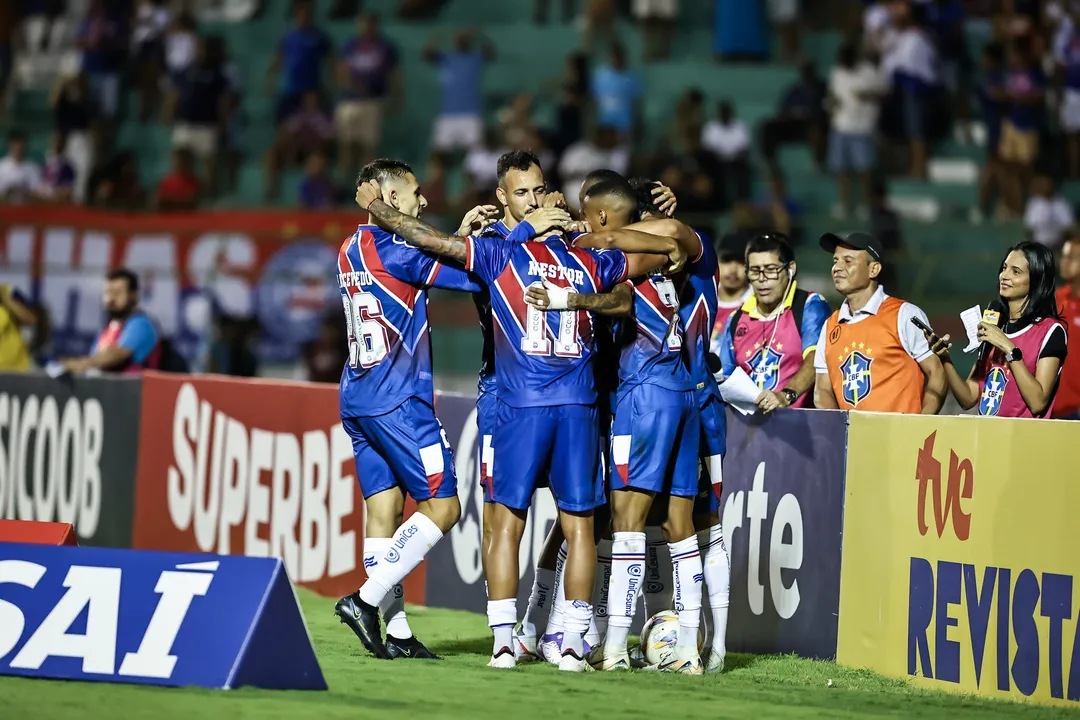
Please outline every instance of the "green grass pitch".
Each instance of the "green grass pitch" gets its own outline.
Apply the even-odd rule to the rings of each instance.
[[[420,638],[446,658],[443,662],[377,661],[369,657],[352,634],[332,614],[333,601],[301,590],[299,594],[329,688],[329,692],[281,692],[249,689],[214,691],[0,677],[0,718],[116,720],[130,718],[204,720],[243,718],[306,720],[381,718],[532,718],[672,718],[741,718],[929,718],[1080,718],[1074,710],[1025,705],[931,692],[870,673],[792,657],[729,655],[725,674],[693,677],[645,673],[567,674],[545,665],[527,665],[508,672],[486,668],[490,650],[489,631],[482,615],[460,612],[411,607],[409,620]]]

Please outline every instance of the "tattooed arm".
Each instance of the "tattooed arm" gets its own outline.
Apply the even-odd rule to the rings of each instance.
[[[565,300],[567,310],[586,310],[598,315],[621,316],[630,314],[633,307],[633,292],[628,284],[621,283],[607,293],[566,293]],[[534,285],[527,289],[525,298],[528,303],[542,310],[549,310],[562,309],[554,307],[547,288]]]
[[[367,208],[375,222],[384,229],[406,240],[409,244],[427,251],[465,263],[467,259],[467,245],[464,238],[442,232],[417,218],[401,213],[379,199],[375,199]]]

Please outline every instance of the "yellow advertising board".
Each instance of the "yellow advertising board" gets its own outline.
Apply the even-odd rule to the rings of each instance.
[[[915,681],[927,687],[1080,707],[1080,422],[851,413],[849,428],[837,662]]]

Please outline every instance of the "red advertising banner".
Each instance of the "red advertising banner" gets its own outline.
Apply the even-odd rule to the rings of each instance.
[[[85,352],[104,324],[100,297],[106,270],[123,265],[139,274],[142,286],[142,305],[186,356],[195,356],[200,340],[207,336],[214,312],[256,317],[265,331],[259,357],[269,361],[292,360],[300,343],[313,338],[319,331],[319,319],[338,302],[335,274],[337,248],[359,223],[359,213],[317,213],[272,211],[125,214],[79,208],[6,207],[0,215],[0,282],[12,285],[49,310],[57,352],[68,355]]]
[[[78,539],[72,523],[26,521],[20,520],[0,520],[0,542],[25,543],[55,545],[78,546]]]
[[[352,593],[365,578],[362,559],[363,529],[363,499],[357,482],[351,442],[338,420],[338,391],[334,385],[237,379],[218,376],[182,376],[149,372],[144,375],[133,540],[136,549],[282,557],[292,581],[330,597]],[[423,603],[425,567],[421,566],[405,580],[406,600]]]

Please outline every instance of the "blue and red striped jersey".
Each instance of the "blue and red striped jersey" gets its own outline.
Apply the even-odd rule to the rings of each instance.
[[[598,399],[593,371],[594,339],[591,315],[588,311],[543,312],[525,302],[526,289],[546,279],[550,284],[582,293],[604,293],[625,279],[628,263],[625,254],[616,250],[595,251],[571,247],[561,237],[552,236],[540,241],[522,243],[496,238],[467,238],[468,246],[466,268],[489,286],[494,324],[494,340],[499,400],[515,407],[544,407],[571,404],[593,404]]]
[[[634,291],[633,316],[621,319],[616,336],[620,346],[619,370],[620,390],[642,384],[652,384],[672,390],[681,391],[693,389],[694,385],[689,374],[683,352],[684,337],[682,321],[679,314],[679,299],[674,280],[666,275],[656,274],[650,276],[632,279],[632,286]]]
[[[343,418],[373,416],[387,413],[412,396],[433,404],[433,391],[430,337],[427,314],[427,288],[434,287],[471,292],[482,291],[482,286],[466,272],[408,244],[401,238],[373,225],[363,225],[340,247],[338,258],[338,284],[347,319],[349,354],[340,382],[340,413]]]
[[[684,325],[686,358],[690,376],[697,389],[709,388],[718,393],[716,382],[706,362],[706,356],[710,350],[711,336],[718,310],[719,265],[717,255],[711,240],[701,232],[697,232],[701,245],[701,253],[687,264],[680,289],[680,316]]]

